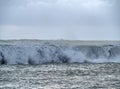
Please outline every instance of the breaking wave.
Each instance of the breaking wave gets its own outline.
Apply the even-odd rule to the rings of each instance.
[[[24,43],[24,45],[21,41],[21,43],[13,44],[5,45],[7,44],[0,44],[0,64],[35,64],[52,63],[72,63],[76,62],[80,63],[87,62],[97,63],[112,62],[120,62],[120,45],[102,45],[98,46],[94,45],[79,45],[57,44],[53,43],[45,42],[38,44],[32,44]]]

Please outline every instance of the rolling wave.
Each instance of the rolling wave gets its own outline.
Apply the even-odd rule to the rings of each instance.
[[[120,62],[120,45],[74,45],[64,44],[45,42],[37,44],[28,43],[20,42],[22,43],[17,42],[17,44],[1,44],[0,47],[0,64],[36,64],[53,63],[72,63],[76,62],[80,63],[87,62],[97,63],[112,62]]]

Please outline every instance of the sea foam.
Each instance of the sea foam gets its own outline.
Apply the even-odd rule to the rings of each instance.
[[[120,46],[119,44],[115,45],[116,44],[109,45],[111,44],[98,45],[91,45],[77,44],[61,42],[59,44],[59,42],[41,41],[42,42],[22,41],[14,41],[16,42],[8,43],[7,44],[3,42],[3,44],[1,41],[0,48],[0,64],[35,64],[52,63],[72,63],[76,62],[80,63],[87,62],[97,63],[112,62],[120,62]],[[97,44],[97,42],[95,43]]]

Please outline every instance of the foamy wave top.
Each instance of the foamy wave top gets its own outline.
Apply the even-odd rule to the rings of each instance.
[[[85,62],[102,63],[107,62],[120,62],[120,46],[118,45],[103,45],[99,46],[89,45],[72,45],[74,46],[59,44],[52,44],[48,42],[49,43],[32,44],[26,44],[28,43],[20,44],[9,45],[3,44],[5,45],[0,45],[0,64],[35,64],[52,63],[72,63],[76,62],[80,63]]]

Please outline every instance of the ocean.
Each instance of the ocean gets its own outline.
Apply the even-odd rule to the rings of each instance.
[[[120,89],[120,64],[118,63],[94,63],[96,64],[88,63],[74,63],[70,64],[51,64],[33,65],[1,65],[0,68],[0,89]]]
[[[68,41],[62,40],[58,41],[54,41],[26,40],[1,40],[0,43],[0,89],[120,89],[120,41]]]

